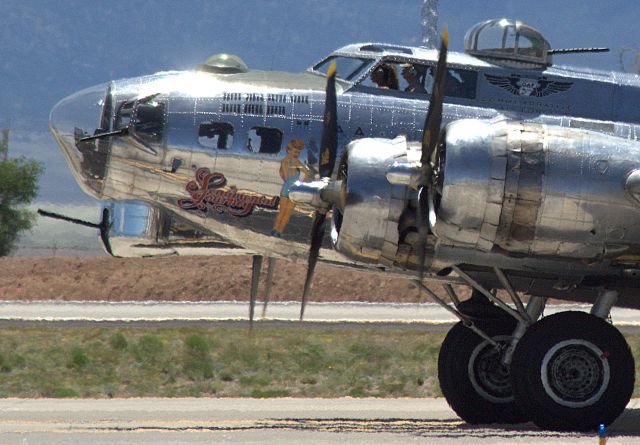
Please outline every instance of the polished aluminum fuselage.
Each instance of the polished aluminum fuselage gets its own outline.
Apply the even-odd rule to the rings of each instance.
[[[448,142],[442,198],[428,262],[435,272],[454,264],[488,265],[550,276],[549,286],[593,275],[620,275],[635,270],[640,243],[640,209],[625,177],[640,167],[640,80],[638,76],[554,67],[539,72],[497,67],[462,53],[449,56],[449,68],[473,72],[476,80],[472,96],[445,98],[444,123],[473,119],[485,123],[459,122],[453,134],[469,136],[463,145]],[[80,173],[76,175],[84,189],[102,200],[133,200],[174,215],[248,253],[258,253],[297,261],[306,259],[314,207],[297,204],[284,231],[274,237],[274,224],[284,197],[282,167],[290,141],[301,140],[300,162],[311,167],[317,162],[324,107],[325,76],[311,70],[297,74],[257,71],[234,74],[215,74],[195,71],[171,72],[111,82],[109,90],[113,99],[112,126],[117,123],[117,107],[128,101],[151,95],[164,106],[162,139],[150,144],[132,134],[111,138],[104,177],[90,186]],[[327,242],[320,256],[325,261],[402,273],[415,269],[415,255],[402,246],[403,213],[416,194],[408,187],[389,186],[383,172],[395,159],[417,157],[403,142],[365,142],[364,138],[393,138],[402,134],[409,140],[420,140],[430,96],[376,87],[366,83],[372,68],[384,62],[435,64],[436,51],[414,48],[402,51],[366,52],[363,45],[349,45],[331,56],[367,58],[371,67],[349,81],[338,81],[339,147],[361,138],[356,162],[362,165],[360,176],[352,177],[367,193],[349,198],[354,211],[342,223],[343,240],[335,237],[336,251]],[[202,132],[214,124],[233,127],[225,142],[209,144]],[[526,144],[526,135],[510,121],[524,122],[536,137],[534,149]],[[261,150],[256,146],[259,136],[280,139],[276,149]],[[562,86],[555,91],[541,89],[544,82]],[[139,237],[154,235],[148,224]],[[318,176],[312,167],[307,180]],[[369,161],[365,143],[372,147]],[[532,168],[519,170],[521,162]]]

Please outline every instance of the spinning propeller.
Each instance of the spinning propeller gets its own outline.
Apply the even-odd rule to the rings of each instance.
[[[292,187],[291,194],[299,193],[300,200],[312,205],[316,208],[313,221],[307,271],[302,298],[300,321],[303,319],[320,251],[326,230],[326,217],[333,204],[337,203],[336,192],[340,185],[333,179],[337,153],[337,113],[336,66],[334,61],[327,71],[326,96],[319,164],[320,181],[309,183],[298,182]],[[423,280],[426,242],[429,231],[429,204],[432,200],[433,176],[436,148],[440,141],[440,132],[442,121],[448,40],[448,33],[446,27],[443,32],[432,95],[424,126],[422,144],[421,165],[416,186],[418,193],[418,241],[416,247],[419,252],[419,273],[421,282]],[[250,322],[253,323],[255,305],[257,293],[257,279],[252,279],[252,287],[250,309]],[[254,257],[252,269],[255,277],[259,275],[262,262],[262,257]]]
[[[424,270],[426,243],[429,230],[429,204],[433,199],[433,177],[436,149],[440,141],[444,96],[445,83],[447,71],[446,61],[448,46],[448,32],[446,27],[443,31],[432,94],[424,126],[422,143],[421,166],[417,183],[418,197],[418,241],[416,247],[419,253],[419,275],[422,282]],[[337,156],[337,103],[335,82],[336,72],[334,63],[327,72],[325,108],[320,156],[320,173],[322,180],[328,185],[323,189],[330,193],[332,188],[331,183]],[[307,273],[303,293],[300,317],[302,321],[325,231],[325,223],[332,199],[326,196],[330,199],[322,199],[322,205],[318,206],[315,213],[312,231]]]
[[[322,180],[329,181],[332,177],[337,156],[337,102],[335,81],[336,77],[336,65],[334,61],[327,71],[327,78],[325,108],[323,122],[323,129],[320,148],[319,171]],[[330,208],[329,204],[325,202],[315,212],[311,235],[311,242],[308,260],[308,265],[302,299],[300,319],[302,321],[312,282],[320,250],[326,230],[325,223],[327,214]]]
[[[417,183],[418,195],[418,207],[417,211],[418,227],[418,240],[416,245],[419,255],[419,279],[422,283],[425,267],[426,243],[429,230],[429,204],[433,199],[433,177],[436,149],[440,141],[445,86],[447,70],[446,62],[448,47],[448,31],[446,26],[443,30],[433,89],[423,131],[420,175]]]
[[[314,219],[312,228],[307,273],[304,286],[300,316],[300,320],[302,321],[323,239],[326,231],[326,217],[333,204],[338,201],[340,185],[332,181],[337,155],[337,134],[338,130],[337,121],[336,72],[336,65],[334,61],[327,71],[327,78],[325,107],[319,161],[319,168],[320,180],[308,182],[297,181],[290,189],[290,198],[295,201],[305,203],[315,207]],[[259,278],[263,257],[254,255],[252,267],[252,283],[250,299],[250,326],[253,326]],[[266,309],[270,287],[270,281],[275,265],[275,259],[270,258],[267,276],[267,284],[263,314]]]

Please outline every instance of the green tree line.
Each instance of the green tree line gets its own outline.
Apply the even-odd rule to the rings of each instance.
[[[38,179],[45,169],[42,163],[22,157],[9,158],[9,129],[3,129],[0,145],[0,256],[7,256],[15,250],[17,239],[22,232],[31,229],[36,217],[35,213],[24,207],[36,198],[38,190]]]

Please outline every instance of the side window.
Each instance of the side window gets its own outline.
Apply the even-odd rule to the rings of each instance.
[[[263,127],[254,127],[248,132],[247,147],[248,150],[255,153],[260,153],[275,154],[280,152],[282,143],[282,133],[279,129]]]
[[[325,74],[332,61],[336,63],[338,77],[346,80],[354,80],[373,63],[374,59],[356,58],[335,56],[331,56],[314,66],[313,70]]]
[[[456,97],[468,99],[475,99],[476,95],[477,72],[475,71],[460,69],[449,69],[445,89],[445,95],[452,97]]]
[[[362,80],[361,84],[368,87],[393,90],[399,90],[399,81],[396,63],[384,62],[376,66],[366,78]]]
[[[156,102],[150,102],[148,103],[141,103],[137,105],[135,109],[134,128],[135,134],[144,142],[152,145],[161,143],[163,138],[164,128],[164,112],[165,108],[164,103]]]
[[[425,79],[430,71],[430,67],[419,64],[406,63],[400,65],[398,68],[401,74],[400,79],[400,90],[412,93],[425,94],[428,92],[424,85],[425,83]]]
[[[384,62],[373,69],[368,77],[361,82],[365,86],[388,90],[395,90],[412,93],[423,94],[427,94],[428,90],[425,87],[425,78],[432,75],[430,73],[431,67],[425,65],[414,63],[406,63]]]
[[[445,89],[445,96],[469,99],[475,99],[476,95],[477,75],[477,71],[453,68],[448,68]],[[426,76],[425,83],[425,87],[428,92],[431,92],[433,88],[434,74],[435,67],[429,67]]]
[[[198,132],[198,143],[202,146],[208,148],[227,149],[231,148],[233,143],[234,129],[231,124],[223,122],[209,122],[200,124]]]
[[[360,82],[364,86],[388,90],[396,90],[419,94],[431,94],[433,87],[435,66],[416,63],[406,63],[382,62],[372,70],[369,76]],[[445,96],[469,99],[476,99],[477,71],[455,68],[448,68],[445,90]]]

